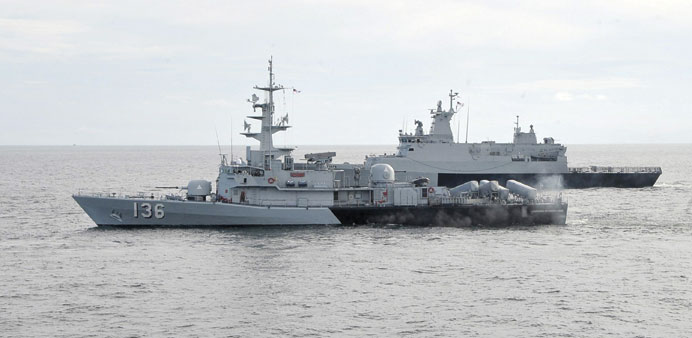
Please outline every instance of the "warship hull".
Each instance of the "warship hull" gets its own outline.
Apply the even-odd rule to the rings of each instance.
[[[149,199],[118,198],[93,196],[73,195],[75,200],[95,223],[100,226],[213,226],[252,225],[287,225],[340,224],[340,222],[327,207],[293,207],[257,206],[238,204],[186,201],[174,201]]]
[[[574,189],[608,187],[621,188],[636,188],[649,187],[653,186],[661,174],[660,172],[640,173],[619,173],[597,172],[587,173],[572,172],[563,174],[532,174],[518,173],[514,174],[500,173],[495,174],[491,173],[474,174],[468,173],[439,173],[437,183],[442,186],[453,187],[472,180],[497,180],[499,184],[505,185],[507,180],[517,180],[536,187],[543,188],[569,188]]]
[[[567,203],[522,205],[518,204],[493,204],[438,206],[382,206],[312,207],[269,207],[222,203],[123,198],[74,195],[75,200],[98,226],[165,226],[180,227],[278,225],[345,225],[392,224],[430,226],[500,226],[546,224],[566,224]]]
[[[412,206],[366,207],[353,207],[331,208],[332,211],[342,224],[349,225],[372,224],[399,224],[425,226],[501,226],[524,225],[540,225],[547,224],[564,225],[566,222],[567,206],[566,202],[557,204],[535,204],[531,205],[511,204],[488,204],[420,207]]]

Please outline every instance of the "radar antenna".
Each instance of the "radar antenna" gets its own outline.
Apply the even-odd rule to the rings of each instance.
[[[287,112],[281,119],[278,125],[282,126],[286,125],[289,121],[289,117]]]
[[[516,125],[515,129],[515,133],[519,133],[520,132],[519,121],[519,115],[516,115],[516,120],[515,125]]]
[[[453,104],[454,98],[458,96],[460,94],[457,92],[452,92],[454,91],[450,89],[449,98],[450,96],[450,112],[453,112]]]

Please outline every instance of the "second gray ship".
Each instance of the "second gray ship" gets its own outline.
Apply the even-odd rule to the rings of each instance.
[[[376,164],[385,163],[390,165],[395,169],[398,180],[406,180],[420,176],[430,177],[432,184],[452,187],[467,181],[485,179],[496,180],[503,184],[510,180],[518,180],[531,185],[548,188],[590,188],[603,187],[636,188],[653,186],[662,172],[661,167],[622,167],[604,166],[568,167],[565,146],[556,142],[552,137],[545,137],[539,143],[532,124],[528,132],[522,131],[517,117],[512,143],[500,143],[493,141],[484,141],[479,143],[455,142],[449,120],[457,113],[454,102],[459,93],[449,92],[449,109],[443,109],[442,101],[438,101],[436,109],[430,109],[432,122],[429,132],[425,133],[422,122],[417,120],[414,133],[406,133],[400,130],[398,137],[399,144],[394,155],[366,156],[363,171]]]

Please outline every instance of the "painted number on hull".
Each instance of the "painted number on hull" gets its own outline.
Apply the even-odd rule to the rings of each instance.
[[[156,204],[152,209],[152,205],[149,203],[143,203],[140,205],[138,205],[138,202],[134,202],[134,215],[133,213],[134,218],[142,217],[145,218],[151,218],[153,214],[153,216],[158,219],[161,219],[165,217],[164,208],[164,204]],[[139,207],[141,207],[141,211],[140,213]]]

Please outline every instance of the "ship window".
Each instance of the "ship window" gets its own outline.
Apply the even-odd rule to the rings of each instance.
[[[333,196],[334,201],[338,201],[339,197],[338,199],[338,191],[334,191]]]
[[[422,191],[422,196],[423,198],[427,198],[428,194],[428,192],[426,188],[424,186],[421,191]]]
[[[409,148],[408,151],[414,151],[414,148]]]

